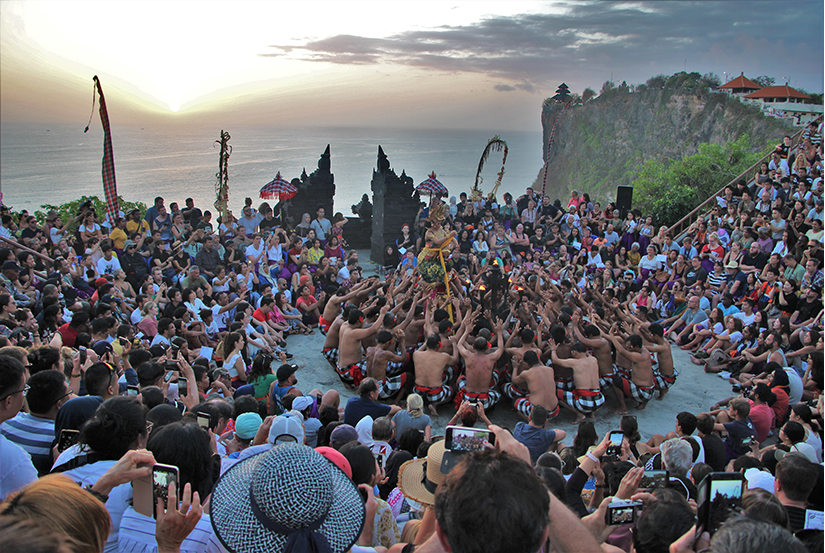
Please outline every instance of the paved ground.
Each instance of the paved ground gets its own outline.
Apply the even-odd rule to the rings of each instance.
[[[714,375],[704,373],[702,368],[690,362],[689,354],[674,346],[673,353],[675,366],[680,373],[676,383],[662,401],[651,400],[643,411],[634,411],[632,399],[627,401],[630,412],[638,417],[640,433],[645,440],[655,433],[666,433],[674,429],[676,414],[682,411],[697,413],[707,410],[714,402],[732,395],[730,383]],[[288,350],[295,355],[293,361],[301,368],[296,373],[299,388],[306,393],[315,387],[323,391],[334,389],[340,393],[343,407],[347,399],[355,394],[345,387],[321,353],[324,337],[317,329],[314,335],[299,335],[287,337]],[[606,404],[596,412],[594,421],[599,435],[618,428],[620,417],[609,412],[617,406],[615,399],[609,395]],[[520,419],[512,407],[512,403],[504,397],[490,415],[492,421],[511,430]],[[572,444],[572,436],[576,434],[572,413],[562,410],[559,416],[550,422],[551,427],[565,430],[568,434],[567,444]],[[433,435],[439,435],[455,412],[453,404],[439,406],[439,419],[433,422]],[[370,252],[358,252],[366,275],[374,274],[374,265],[368,261]]]

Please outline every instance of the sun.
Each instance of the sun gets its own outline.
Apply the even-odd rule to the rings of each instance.
[[[179,110],[179,105],[175,104],[170,104],[169,107],[170,111],[174,112],[178,112]]]

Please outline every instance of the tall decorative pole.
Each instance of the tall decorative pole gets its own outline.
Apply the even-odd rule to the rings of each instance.
[[[228,215],[228,194],[229,190],[228,181],[228,160],[231,154],[232,148],[228,143],[231,137],[229,133],[221,130],[220,139],[214,142],[220,144],[219,167],[219,171],[216,173],[217,181],[215,186],[217,199],[214,204],[221,216],[221,220],[226,223]]]
[[[116,179],[112,144],[109,119],[104,96],[100,82],[96,74],[93,78],[95,85],[93,89],[93,99],[92,116],[94,111],[95,93],[95,88],[100,99],[99,111],[104,134],[104,149],[102,161],[102,178],[104,191],[109,219],[113,226],[118,214],[118,198],[116,184]],[[89,126],[88,124],[83,133],[88,132]]]

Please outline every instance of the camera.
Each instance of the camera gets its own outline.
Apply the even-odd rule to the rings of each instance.
[[[605,521],[608,526],[626,524],[634,524],[636,521],[638,509],[642,506],[642,502],[638,501],[611,501],[608,507],[605,517]]]

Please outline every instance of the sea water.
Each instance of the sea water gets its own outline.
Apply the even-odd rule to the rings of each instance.
[[[230,207],[238,216],[245,197],[251,197],[257,206],[259,189],[279,173],[288,180],[313,171],[328,143],[331,150],[331,168],[336,183],[335,210],[351,216],[350,206],[358,202],[364,193],[371,195],[370,182],[377,163],[377,149],[380,144],[397,174],[405,170],[417,186],[433,171],[453,196],[471,190],[481,155],[489,139],[498,133],[510,148],[498,197],[509,190],[516,198],[532,185],[542,165],[541,132],[524,131],[472,130],[419,130],[351,128],[272,128],[252,126],[222,129],[230,133],[229,184]],[[44,204],[58,205],[85,195],[103,197],[101,174],[103,135],[100,125],[94,123],[85,135],[82,125],[0,124],[0,187],[5,205],[32,211]],[[220,127],[149,128],[114,125],[112,131],[118,193],[128,201],[142,201],[150,206],[154,196],[164,196],[166,204],[192,197],[201,209],[212,209],[218,168]],[[492,152],[484,167],[482,190],[489,193],[501,168],[502,152]]]

